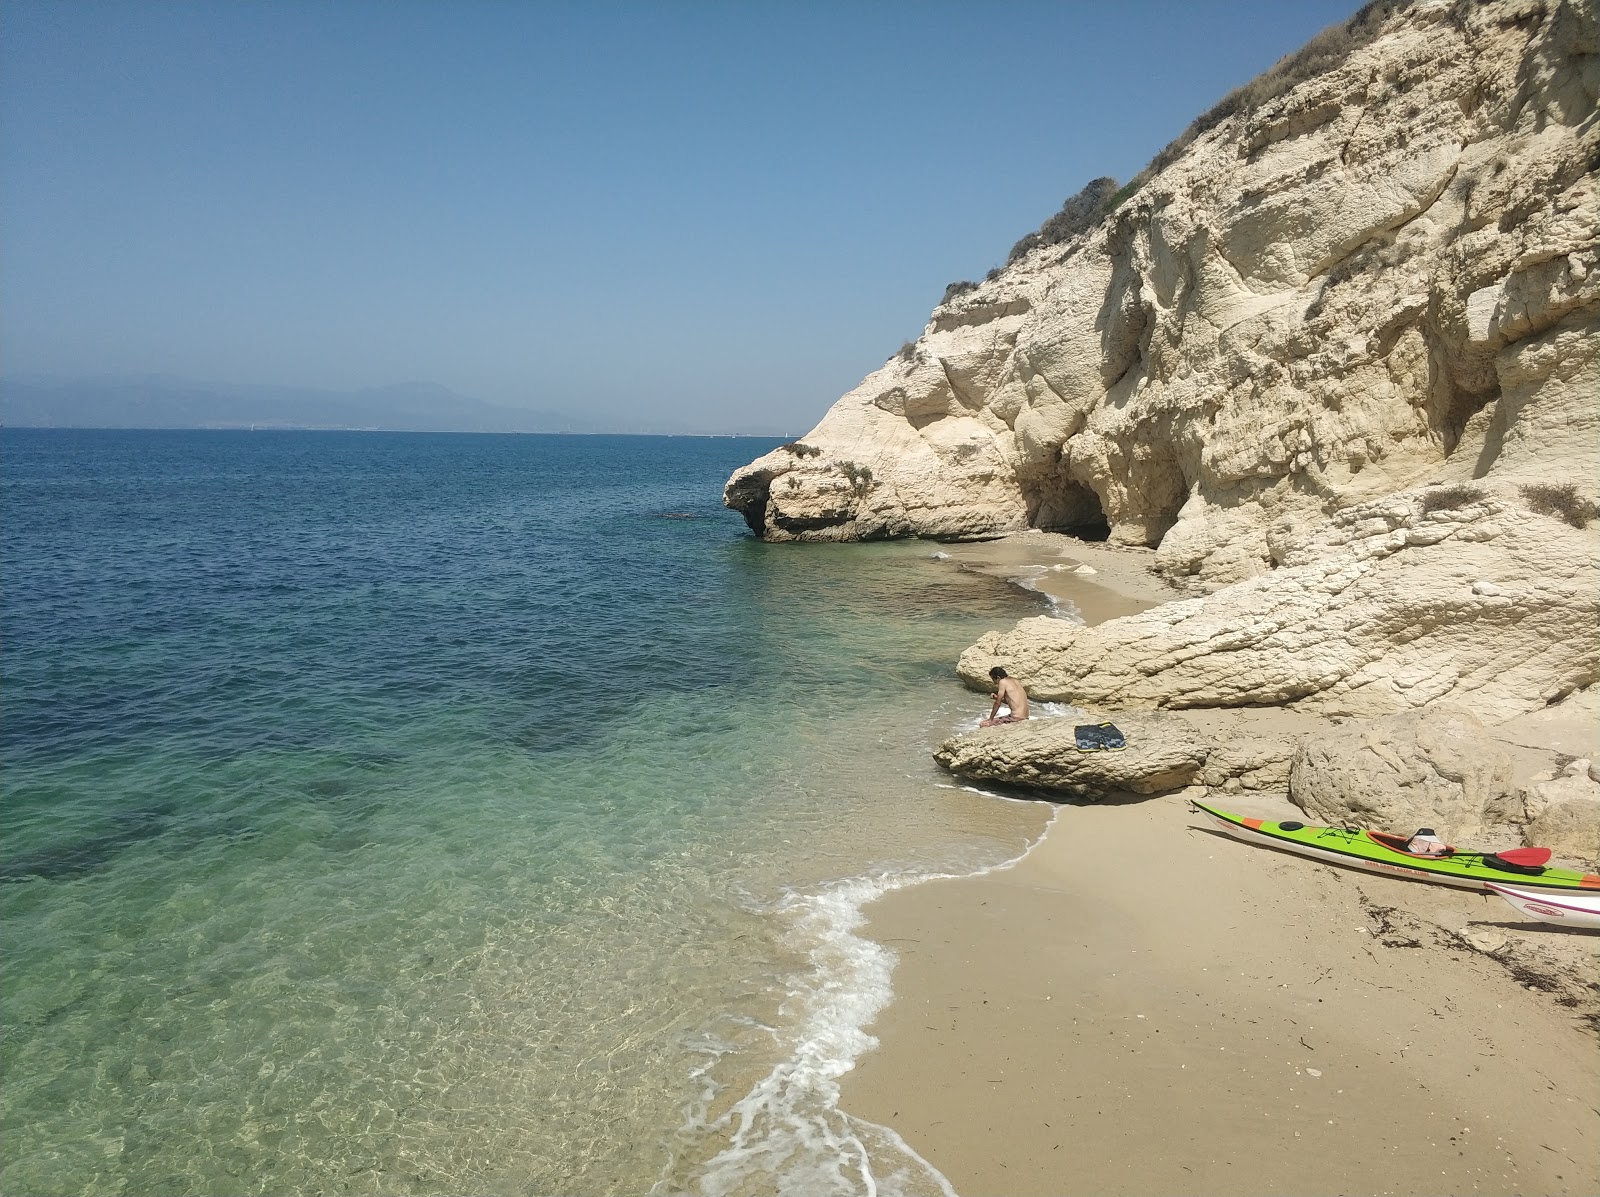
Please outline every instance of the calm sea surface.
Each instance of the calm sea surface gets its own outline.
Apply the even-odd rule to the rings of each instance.
[[[938,1192],[943,1182],[895,1137],[838,1109],[834,1080],[868,1044],[863,1028],[889,995],[890,955],[854,934],[863,900],[932,872],[964,872],[1015,857],[1043,824],[1039,810],[945,787],[928,748],[987,707],[953,681],[953,660],[981,631],[1043,609],[1034,595],[934,558],[932,545],[770,546],[719,505],[726,475],[775,443],[726,439],[299,433],[5,431],[0,432],[0,614],[4,1071],[0,1187],[6,1193],[258,1193]]]

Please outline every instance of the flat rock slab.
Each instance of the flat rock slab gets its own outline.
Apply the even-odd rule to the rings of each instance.
[[[1124,749],[1113,751],[1078,751],[1074,731],[1079,721],[1067,718],[1040,719],[983,729],[945,741],[933,754],[940,765],[961,777],[1053,791],[1093,800],[1117,792],[1151,795],[1182,788],[1196,781],[1208,756],[1208,744],[1194,727],[1176,715],[1123,713],[1113,719],[1128,741]]]

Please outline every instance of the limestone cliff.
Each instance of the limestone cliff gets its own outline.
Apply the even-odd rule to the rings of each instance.
[[[1592,511],[1600,472],[1600,183],[1600,53],[1595,0],[1416,3],[1357,18],[1377,24],[1328,69],[1212,125],[1087,231],[1060,244],[1036,246],[993,277],[938,306],[920,337],[836,403],[810,434],[738,471],[724,497],[766,539],[968,538],[1027,528],[1107,527],[1114,542],[1157,546],[1161,569],[1212,586],[1275,571],[1283,543],[1311,543],[1338,513],[1432,482],[1485,481],[1514,529],[1521,484],[1571,485],[1567,505]],[[1404,683],[1351,674],[1342,692]]]
[[[1303,540],[1289,524],[1268,536],[1282,567],[1202,597],[1181,600],[1090,628],[1059,619],[1035,618],[984,636],[961,656],[958,672],[970,686],[984,688],[990,667],[1002,663],[1038,698],[1096,704],[1109,708],[1293,705],[1330,714],[1370,716],[1441,702],[1466,704],[1496,722],[1554,703],[1600,679],[1600,537],[1559,517],[1525,511],[1521,491],[1480,484],[1425,488],[1349,507]]]

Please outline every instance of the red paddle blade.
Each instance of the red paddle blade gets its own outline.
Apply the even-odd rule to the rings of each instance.
[[[1530,867],[1543,866],[1548,862],[1552,854],[1552,849],[1541,847],[1527,847],[1502,850],[1493,854],[1499,858],[1513,864]]]

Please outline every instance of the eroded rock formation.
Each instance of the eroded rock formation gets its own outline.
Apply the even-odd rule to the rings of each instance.
[[[1485,843],[1495,833],[1522,821],[1521,803],[1514,790],[1512,761],[1490,738],[1482,722],[1464,708],[1442,705],[1431,709],[1393,715],[1365,724],[1345,720],[1301,741],[1293,761],[1290,778],[1290,798],[1317,822],[1338,826],[1415,829],[1428,826],[1448,841],[1465,844]]]
[[[1579,758],[1558,765],[1523,790],[1522,797],[1527,842],[1551,847],[1558,854],[1589,861],[1600,861],[1600,769],[1591,760]]]
[[[1095,800],[1117,795],[1156,795],[1199,785],[1232,794],[1244,791],[1284,791],[1297,744],[1292,736],[1203,733],[1182,716],[1162,711],[1116,716],[1116,724],[1126,737],[1126,748],[1114,751],[1079,751],[1076,746],[1074,730],[1077,720],[1060,718],[1033,719],[1023,724],[1005,725],[947,739],[934,754],[939,764],[960,776]],[[1084,715],[1091,723],[1104,721],[1102,716]]]
[[[1211,127],[1085,235],[1028,252],[989,281],[957,293],[935,310],[921,337],[836,403],[812,432],[733,475],[724,499],[767,539],[861,539],[893,536],[980,537],[1023,528],[1105,527],[1115,542],[1157,546],[1164,571],[1213,585],[1267,573],[1279,558],[1272,531],[1285,523],[1314,524],[1350,507],[1437,479],[1570,482],[1580,504],[1594,504],[1600,459],[1600,261],[1597,257],[1600,61],[1594,0],[1504,0],[1498,3],[1417,3],[1396,12],[1337,66]]]
[[[1302,738],[1295,749],[1287,787],[1290,799],[1316,821],[1340,826],[1363,826],[1407,832],[1430,825],[1446,839],[1465,845],[1489,846],[1519,833],[1526,844],[1550,847],[1559,857],[1584,862],[1600,861],[1600,770],[1589,760],[1555,752],[1531,778],[1519,783],[1511,751],[1531,746],[1500,738],[1469,709],[1443,704],[1368,721],[1342,720]]]
[[[1477,484],[1457,487],[1426,487],[1353,506],[1319,524],[1279,523],[1267,535],[1280,568],[1205,596],[1181,600],[1090,628],[1047,617],[1024,620],[1008,631],[988,633],[962,655],[957,671],[970,686],[983,689],[991,666],[1004,665],[1036,698],[1118,708],[1284,705],[1330,714],[1379,715],[1446,701],[1469,706],[1495,723],[1545,706],[1600,679],[1600,536],[1530,508],[1520,487]]]
[[[1145,714],[1121,719],[1117,724],[1127,737],[1127,747],[1117,751],[1078,751],[1075,745],[1074,721],[1060,718],[1042,719],[991,728],[946,740],[935,753],[935,759],[944,767],[961,776],[979,780],[990,780],[1093,799],[1120,792],[1148,795],[1179,789],[1195,781],[1211,748],[1190,724],[1170,715]]]

